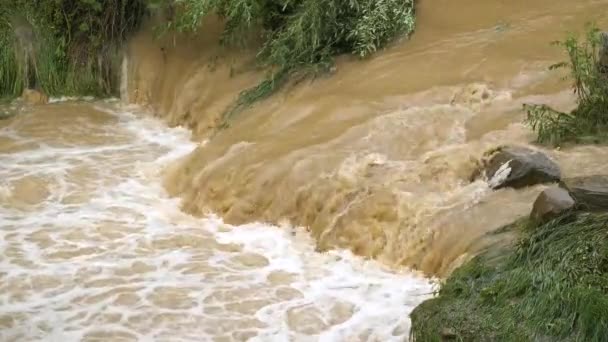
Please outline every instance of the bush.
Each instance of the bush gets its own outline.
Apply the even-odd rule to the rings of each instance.
[[[243,43],[251,36],[250,32],[259,32],[262,42],[258,55],[261,66],[272,70],[264,81],[255,87],[244,91],[237,102],[235,110],[269,95],[285,83],[293,72],[315,73],[328,70],[333,62],[332,57],[338,54],[350,53],[365,57],[375,52],[397,36],[410,34],[414,28],[414,0],[171,0],[42,0],[35,2],[27,0],[7,0],[10,5],[0,7],[0,96],[16,96],[27,86],[38,86],[51,94],[69,93],[88,94],[111,94],[118,89],[116,66],[118,47],[139,24],[147,8],[168,8],[173,17],[166,28],[182,31],[195,31],[208,15],[217,14],[226,21],[225,29],[221,41],[228,44]],[[20,18],[34,33],[36,44],[36,58],[24,57],[20,50],[14,24],[14,18]]]
[[[273,68],[274,72],[259,85],[242,93],[238,105],[246,105],[269,95],[285,82],[290,73],[305,69],[314,72],[327,70],[332,65],[332,57],[338,54],[349,53],[365,57],[375,52],[397,36],[410,34],[414,28],[414,0],[177,0],[175,10],[175,20],[168,27],[182,31],[192,31],[198,28],[208,14],[217,14],[225,20],[226,24],[222,40],[225,44],[239,42],[252,30],[261,29],[263,42],[258,54],[259,60],[262,66]]]
[[[570,113],[559,112],[545,105],[524,105],[527,115],[527,122],[537,134],[539,142],[556,145],[567,141],[582,142],[597,142],[605,140],[608,129],[608,36],[592,25],[588,30],[585,40],[580,42],[575,36],[571,36],[564,41],[553,43],[564,48],[568,55],[569,61],[552,65],[551,69],[567,68],[570,72],[569,77],[573,82],[573,90],[577,97],[577,108]]]
[[[516,246],[506,250],[501,258],[492,259],[486,254],[482,254],[454,272],[442,287],[438,297],[427,301],[415,309],[412,315],[412,334],[416,341],[442,341],[442,331],[449,331],[459,341],[605,341],[608,334],[608,214],[575,213],[564,216],[539,227],[531,227],[522,223],[515,226],[523,236]]]

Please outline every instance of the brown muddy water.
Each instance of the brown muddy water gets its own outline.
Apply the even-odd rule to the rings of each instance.
[[[234,227],[213,216],[199,219],[180,212],[177,200],[168,198],[161,184],[161,170],[173,160],[195,148],[187,129],[168,129],[164,123],[114,103],[59,103],[25,110],[19,115],[2,123],[0,130],[0,284],[0,341],[189,341],[378,340],[404,339],[409,329],[408,312],[431,292],[430,282],[409,272],[394,272],[374,262],[366,262],[345,251],[321,254],[314,251],[314,243],[306,233],[258,223]]]
[[[285,221],[309,229],[320,251],[346,247],[356,254],[380,260],[387,265],[412,267],[432,275],[444,276],[482,247],[480,239],[483,235],[528,213],[540,186],[520,191],[507,190],[491,192],[485,182],[468,182],[478,160],[485,151],[502,144],[531,144],[535,137],[523,123],[522,103],[548,103],[560,109],[573,108],[573,99],[568,83],[561,79],[563,74],[548,71],[548,66],[565,58],[562,50],[549,44],[572,31],[582,32],[586,22],[596,21],[601,25],[608,1],[472,1],[427,0],[418,2],[418,29],[410,41],[402,41],[364,62],[342,56],[333,76],[300,82],[232,118],[231,125],[172,167],[164,183],[171,194],[183,199],[183,210],[193,214],[216,213],[233,225],[256,221],[277,223]],[[211,37],[219,28],[211,24],[197,37],[155,42],[145,33],[133,41],[129,54],[128,100],[148,106],[171,124],[189,126],[199,141],[209,137],[226,107],[245,86],[255,84],[261,75],[247,71],[248,56],[240,51],[219,48]],[[606,163],[607,149],[596,147],[582,147],[548,152],[561,163],[565,177],[598,172]],[[193,46],[204,55],[193,55]]]
[[[560,75],[549,73],[546,67],[564,56],[548,43],[606,13],[608,1],[460,1],[436,0],[418,2],[418,30],[410,41],[399,42],[366,62],[342,56],[332,77],[301,81],[233,118],[230,127],[212,135],[222,113],[240,90],[260,80],[260,74],[247,67],[253,55],[216,46],[213,28],[199,37],[174,37],[156,42],[145,31],[132,41],[124,65],[123,99],[134,106],[118,102],[60,101],[46,106],[23,108],[21,114],[0,123],[0,341],[407,341],[410,311],[433,292],[431,282],[411,269],[441,278],[483,247],[482,236],[529,212],[534,197],[542,188],[490,191],[485,181],[470,183],[468,179],[483,151],[504,144],[530,145],[535,137],[523,123],[522,102],[546,102],[564,110],[573,106],[573,97]],[[608,149],[597,145],[546,151],[559,162],[566,177],[603,172],[608,162]]]

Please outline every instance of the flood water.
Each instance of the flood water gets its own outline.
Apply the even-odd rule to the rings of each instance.
[[[516,191],[509,189],[490,191],[485,181],[469,182],[483,153],[504,144],[534,146],[534,134],[524,123],[523,103],[545,103],[566,111],[576,105],[564,73],[548,71],[549,66],[566,58],[563,50],[550,42],[565,38],[569,32],[583,34],[587,22],[595,21],[601,28],[607,21],[600,15],[608,10],[608,0],[463,1],[427,0],[417,2],[417,30],[410,40],[402,40],[364,61],[348,56],[339,57],[333,75],[288,84],[282,91],[232,117],[229,128],[216,132],[222,113],[239,92],[259,81],[261,73],[247,69],[253,53],[218,46],[212,35],[220,30],[211,20],[198,36],[157,41],[145,33],[133,40],[129,51],[128,100],[150,107],[170,124],[190,127],[198,141],[213,138],[174,166],[164,182],[170,194],[183,199],[182,209],[197,216],[212,211],[234,225],[259,220],[276,224],[285,221],[307,228],[321,251],[344,248],[394,267],[409,266],[430,275],[447,276],[454,268],[484,248],[483,236],[527,214],[542,186]],[[565,178],[601,172],[608,159],[606,148],[589,146],[573,148],[565,147],[560,151],[543,148],[560,164]]]
[[[208,35],[156,41],[145,31],[131,42],[123,69],[124,100],[133,103],[72,101],[23,108],[18,116],[0,122],[0,341],[407,341],[410,311],[433,292],[432,276],[444,277],[482,248],[483,235],[528,214],[534,199],[544,186],[515,190],[491,191],[485,181],[470,182],[469,178],[484,151],[507,143],[542,148],[560,164],[564,177],[602,173],[608,163],[608,148],[597,146],[566,147],[556,151],[534,145],[534,135],[523,122],[522,103],[548,103],[566,111],[575,101],[562,75],[548,72],[547,67],[565,56],[548,42],[562,38],[569,31],[581,31],[585,22],[598,19],[608,8],[608,1],[452,1],[419,1],[417,31],[410,41],[399,42],[364,62],[341,56],[334,76],[297,83],[238,115],[226,130],[216,131],[221,115],[240,90],[259,81],[261,74],[246,67],[253,53],[217,47],[213,29]]]
[[[254,341],[321,340],[367,340],[384,341],[404,338],[408,331],[408,312],[431,293],[430,282],[415,275],[390,271],[373,262],[355,258],[348,252],[317,253],[309,236],[288,229],[253,223],[240,227],[229,226],[216,217],[194,218],[179,211],[177,200],[168,198],[161,185],[161,171],[171,160],[195,148],[186,129],[169,129],[161,122],[108,103],[89,104],[63,103],[28,110],[1,125],[0,133],[0,228],[0,341],[240,341],[250,338]]]

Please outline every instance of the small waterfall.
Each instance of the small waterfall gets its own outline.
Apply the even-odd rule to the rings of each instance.
[[[128,55],[126,51],[124,51],[121,65],[120,88],[120,96],[122,103],[127,104],[129,103],[128,82]]]
[[[0,301],[0,341],[361,341],[405,341],[410,327],[409,312],[433,293],[434,283],[414,273],[390,271],[378,263],[363,260],[346,251],[316,253],[314,242],[305,230],[254,223],[243,226],[230,226],[217,217],[195,218],[179,211],[179,201],[168,197],[161,184],[163,169],[199,147],[185,128],[168,128],[160,121],[145,117],[145,112],[128,112],[112,103],[99,101],[91,103],[69,103],[32,107],[0,129]]]

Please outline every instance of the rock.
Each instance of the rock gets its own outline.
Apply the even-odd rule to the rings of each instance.
[[[24,90],[21,97],[24,102],[30,105],[40,105],[47,104],[49,100],[49,97],[44,93],[40,91],[32,89],[24,89]]]
[[[608,175],[592,175],[594,176],[578,177],[566,179],[561,182],[561,187],[567,189],[570,195],[582,209],[592,211],[603,211],[608,210]]]
[[[537,198],[534,203],[532,211],[530,215],[531,220],[541,224],[557,217],[561,214],[575,207],[575,200],[570,195],[568,191],[562,187],[554,186],[543,191]]]
[[[504,146],[490,152],[487,159],[483,164],[483,174],[487,177],[490,187],[494,189],[498,189],[506,187],[517,188],[521,188],[538,184],[554,182],[558,182],[561,177],[560,167],[545,154],[539,151],[528,148],[515,146]]]

